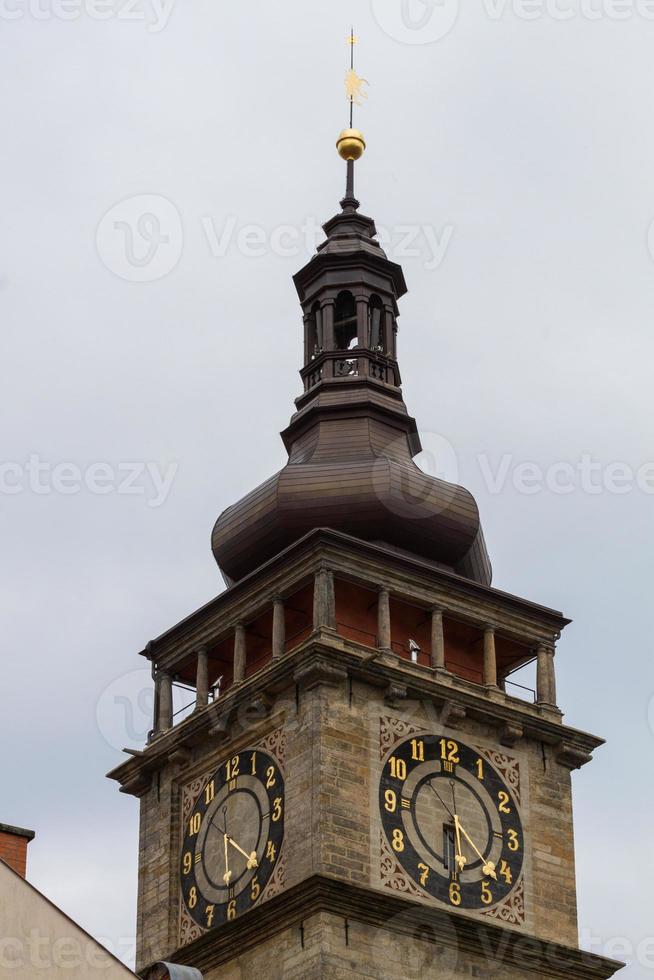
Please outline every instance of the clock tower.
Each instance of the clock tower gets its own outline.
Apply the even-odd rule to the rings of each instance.
[[[338,150],[347,163],[347,189],[339,212],[324,225],[325,241],[295,279],[303,319],[302,393],[282,438],[289,457],[284,468],[217,518],[211,544],[227,590],[145,647],[155,680],[155,718],[148,744],[109,774],[140,801],[137,968],[143,977],[161,976],[160,960],[198,970],[205,979],[271,978],[609,978],[620,965],[578,949],[571,785],[571,771],[587,763],[602,740],[565,724],[556,696],[554,652],[567,621],[560,612],[491,587],[491,567],[475,501],[466,490],[428,476],[413,463],[421,448],[417,428],[404,403],[397,349],[399,302],[407,289],[401,268],[387,258],[354,195],[354,167],[366,144],[352,125],[339,137]],[[533,661],[538,665],[536,693],[511,684],[512,672]],[[180,717],[173,714],[173,685],[194,689],[194,709]],[[347,75],[353,94],[361,79]]]

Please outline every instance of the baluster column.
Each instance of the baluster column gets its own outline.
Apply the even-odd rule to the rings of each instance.
[[[156,676],[156,693],[157,715],[155,722],[155,734],[162,734],[171,729],[173,725],[173,703],[172,678],[170,674],[160,670]]]
[[[432,608],[431,625],[431,667],[440,671],[445,669],[445,650],[443,620],[443,610],[439,607]]]
[[[333,572],[322,566],[315,574],[314,585],[313,624],[315,630],[322,628],[336,630],[335,592]]]
[[[202,649],[197,652],[196,685],[196,710],[200,710],[208,704],[209,696],[208,661],[208,653],[206,649]]]
[[[391,641],[390,593],[386,588],[380,588],[378,595],[378,646],[380,650],[388,652],[392,650]]]
[[[235,628],[234,641],[233,680],[234,685],[240,684],[245,680],[246,664],[246,635],[244,623],[238,623]]]
[[[281,597],[274,595],[273,600],[272,648],[272,656],[273,660],[277,660],[283,656],[285,651],[285,614],[284,603]]]
[[[537,648],[537,699],[538,703],[546,706],[556,706],[557,697],[556,692],[556,683],[554,659],[554,651],[553,647],[549,647],[544,643],[540,643]]]
[[[486,626],[484,631],[483,652],[483,683],[488,687],[497,688],[497,666],[495,636],[495,629],[491,626]]]

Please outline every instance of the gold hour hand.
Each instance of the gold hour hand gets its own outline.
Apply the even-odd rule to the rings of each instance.
[[[496,880],[497,876],[495,865],[492,861],[487,861],[477,847],[460,822],[459,818],[455,814],[455,824],[458,828],[477,855],[482,863],[483,874]]]
[[[467,861],[466,857],[462,854],[460,826],[458,817],[456,814],[454,818],[455,822],[456,844],[457,851],[455,856],[455,860],[458,866],[460,871],[464,870]]]

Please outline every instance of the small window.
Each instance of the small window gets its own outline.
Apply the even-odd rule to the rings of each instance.
[[[334,337],[337,350],[348,350],[356,346],[358,336],[356,303],[353,294],[345,290],[339,294],[336,301],[335,308]]]

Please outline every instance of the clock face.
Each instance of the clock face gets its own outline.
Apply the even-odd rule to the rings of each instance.
[[[480,752],[446,736],[425,734],[398,743],[384,765],[379,790],[379,804],[383,828],[390,848],[407,875],[428,895],[452,907],[467,909],[486,909],[504,900],[517,884],[521,874],[524,855],[523,829],[515,796],[497,771]]]
[[[284,781],[279,765],[273,757],[258,749],[246,749],[224,761],[205,782],[194,804],[184,830],[180,871],[183,900],[191,917],[204,929],[214,928],[241,915],[257,902],[273,874],[282,847],[284,831]]]

